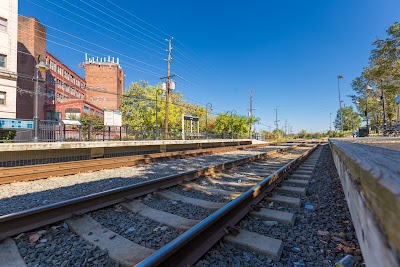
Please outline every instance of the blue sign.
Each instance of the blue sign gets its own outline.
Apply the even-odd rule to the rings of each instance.
[[[33,121],[31,120],[24,120],[6,119],[0,119],[0,129],[33,129]]]

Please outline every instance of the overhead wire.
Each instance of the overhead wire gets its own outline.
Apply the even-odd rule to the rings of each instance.
[[[46,24],[42,23],[45,26],[60,32],[64,34],[85,42],[116,54],[125,57],[138,62],[160,70],[165,70],[163,69],[158,67],[144,62],[136,59],[129,56],[113,50],[97,44],[84,39],[68,33]],[[38,29],[34,29],[38,32],[43,33],[45,34],[69,43],[79,46],[88,50],[95,51],[85,47],[64,39],[60,37],[45,32]],[[150,70],[147,70],[138,66],[134,65],[132,66],[151,72]],[[23,17],[27,18],[28,17],[18,14],[22,17]],[[38,37],[39,38],[44,39],[46,39],[39,36]]]
[[[201,67],[202,68],[207,71],[209,71],[208,69],[199,64],[197,60],[192,59],[184,53],[178,50],[175,50],[179,53]],[[110,2],[112,4],[118,8],[119,8],[139,20],[159,30],[159,29],[150,24],[149,24],[143,20],[131,13],[126,11],[125,9],[121,9],[120,7],[115,4]],[[180,63],[186,67],[186,68],[192,70],[194,73],[195,71],[195,70],[191,68],[191,67],[181,61],[177,59],[174,60],[179,63]],[[96,4],[98,4],[107,10],[119,16],[121,16],[104,6],[98,3]],[[129,27],[129,24],[124,23],[120,20],[117,21],[119,21],[125,25],[128,25]],[[182,46],[186,47],[183,43],[178,40],[177,41],[182,44]],[[132,21],[128,20],[125,17],[124,19],[132,23]],[[80,1],[86,3],[82,0],[80,0]],[[99,11],[103,13],[105,12]],[[105,14],[109,16],[109,15],[105,13]],[[98,10],[97,7],[96,10]],[[169,35],[166,33],[165,33],[165,34]],[[62,0],[64,1],[66,0]]]
[[[85,52],[78,49],[67,46],[54,41],[49,40],[49,41],[62,46],[79,52]],[[186,79],[179,75],[178,77],[187,82],[190,83],[195,84]],[[32,3],[35,4],[31,1],[27,0],[27,1]],[[42,6],[36,4],[36,5],[43,8]],[[158,69],[163,70],[163,69],[157,67]],[[102,47],[104,49],[108,49],[103,47]],[[147,63],[141,62],[142,63],[146,64]],[[144,72],[144,73],[149,74],[149,73]],[[64,18],[66,17],[62,16],[60,17],[64,17]],[[200,85],[194,84],[196,85],[198,86]],[[94,30],[90,28],[89,28],[89,29]],[[52,27],[53,29],[55,28],[53,27]],[[58,38],[60,37],[55,37]],[[68,42],[71,43],[73,42]],[[133,69],[136,70],[138,69]],[[51,11],[50,9],[49,11]],[[49,26],[48,24],[47,26]],[[89,27],[85,27],[87,28]],[[140,71],[139,69],[138,71]],[[154,76],[156,76],[155,74]]]
[[[63,1],[79,10],[83,11],[83,12],[92,16],[120,30],[132,36],[141,40],[146,43],[154,46],[158,48],[159,49],[163,49],[160,47],[155,45],[155,44],[148,41],[126,30],[120,27],[119,27],[112,23],[108,21],[103,19],[96,15],[85,10],[84,9],[65,0],[61,0]],[[106,13],[99,10],[101,12],[112,18],[113,18]],[[160,53],[158,50],[152,50],[155,52]],[[74,15],[79,16],[78,14],[72,12]],[[129,26],[121,21],[120,22],[124,24],[126,25],[124,26]],[[89,20],[90,21],[93,23],[95,23],[93,21]],[[65,9],[65,10],[71,12],[67,9]],[[94,8],[98,10],[98,9],[94,7]],[[48,1],[49,3],[49,0],[45,0]],[[123,35],[124,37],[126,36],[124,35]]]
[[[111,1],[107,0],[105,0],[109,3],[113,5],[119,9],[132,16],[142,22],[148,25],[162,33],[166,35],[167,36],[171,36],[171,35],[163,31],[149,23],[145,21],[128,11],[120,7]]]
[[[32,3],[32,4],[37,6],[54,14],[68,20],[92,31],[107,37],[108,38],[109,38],[125,45],[142,52],[150,55],[156,57],[156,56],[152,54],[137,47],[133,46],[128,43],[122,41],[104,33],[100,31],[98,31],[81,23],[74,21],[74,20],[60,14],[42,6],[30,0],[25,0],[28,2]],[[113,32],[115,33],[116,32],[112,31]],[[137,43],[138,42],[134,41],[135,42]]]
[[[113,33],[123,38],[128,39],[128,40],[136,43],[156,53],[161,54],[159,51],[144,45],[141,43],[131,39],[124,35],[116,32],[104,26],[74,12],[66,8],[54,3],[50,0],[44,0],[70,13],[93,24],[100,27],[101,28]],[[97,16],[94,16],[98,19],[103,21],[105,21]],[[81,8],[74,6],[77,8],[81,10],[82,10]],[[89,14],[92,14],[88,12],[87,12],[83,10],[83,11]],[[127,32],[127,31],[120,29],[121,30],[125,32]],[[71,4],[69,4],[73,6],[75,5]],[[108,24],[113,25],[111,24],[107,22]],[[29,1],[31,0],[26,0]],[[144,52],[146,51],[141,51]],[[64,1],[66,0],[62,0]]]
[[[79,0],[82,2],[92,7],[102,13],[120,22],[130,28],[136,31],[137,31],[153,40],[162,44],[164,44],[165,43],[161,41],[139,30],[135,28],[130,25],[125,23],[118,19],[117,19],[113,16],[111,16],[107,13],[102,11],[94,6],[87,3],[83,0]],[[98,2],[94,1],[94,3],[98,4],[100,6],[104,9],[109,11],[117,16],[124,18],[119,14],[108,8],[102,5]],[[139,25],[136,24],[131,22],[133,24],[147,31],[147,30]],[[160,36],[156,36],[159,37],[161,39],[166,39]]]
[[[25,0],[33,4],[51,12],[57,15],[80,25],[85,27],[98,33],[102,33],[93,29],[82,24],[78,23],[73,20],[59,14],[48,9],[29,0]],[[143,52],[148,53],[144,51],[140,49],[139,49],[121,41],[107,35],[103,34],[104,35],[110,38],[120,42],[124,43],[124,44],[139,50]],[[161,69],[161,68],[156,67],[150,64],[142,62],[143,61],[135,60],[136,61],[140,62],[140,63],[152,66],[156,68]],[[51,3],[57,6],[59,6],[53,3]],[[50,27],[53,28],[54,30],[54,27]],[[115,34],[115,31],[111,31],[114,32]],[[50,0],[45,0],[48,1]],[[45,25],[44,23],[43,25]]]

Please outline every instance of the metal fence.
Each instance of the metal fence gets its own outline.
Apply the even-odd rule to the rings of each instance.
[[[64,142],[87,141],[136,140],[164,140],[164,131],[158,131],[158,135],[155,128],[130,128],[125,125],[120,127],[118,126],[114,126],[94,125],[82,123],[79,125],[69,125],[65,124],[61,121],[43,120],[39,122],[39,131],[38,133],[39,141],[44,142]],[[187,133],[183,138],[181,130],[172,130],[168,132],[168,140],[182,140],[207,139],[230,139],[249,138],[249,136],[235,133],[216,133],[208,132],[207,138],[205,133]],[[16,131],[15,137],[11,140],[0,140],[0,142],[32,142],[34,135],[33,129],[10,129]]]

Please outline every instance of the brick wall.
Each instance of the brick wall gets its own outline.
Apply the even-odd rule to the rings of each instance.
[[[119,64],[110,62],[86,62],[85,65],[86,95],[86,100],[92,103],[97,106],[111,110],[119,110],[121,105],[121,97],[123,92],[124,86],[124,71],[120,68]]]
[[[33,96],[35,83],[31,79],[36,76],[36,69],[35,67],[38,62],[38,57],[41,56],[41,59],[45,60],[46,52],[46,30],[44,26],[38,22],[38,20],[34,18],[18,17],[18,50],[23,52],[19,52],[17,58],[17,71],[19,75],[17,82],[17,86],[22,89],[32,93],[17,93],[17,106],[16,108],[17,118],[30,119],[34,117],[34,98]],[[43,81],[40,85],[40,92],[44,94],[39,94],[39,102],[38,115],[41,120],[45,118],[44,110],[45,96],[45,87]],[[45,73],[39,73],[40,80],[45,78]]]

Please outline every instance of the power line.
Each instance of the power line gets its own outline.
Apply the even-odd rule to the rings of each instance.
[[[135,15],[120,7],[114,3],[108,0],[105,0],[109,3],[115,6],[126,13],[132,16],[148,25],[162,33],[166,35],[167,36],[171,36],[171,35],[163,31],[149,23],[143,20]]]
[[[41,8],[59,16],[70,21],[90,30],[107,37],[111,39],[121,43],[125,45],[133,48],[147,54],[154,56],[154,55],[148,52],[136,47],[129,44],[104,33],[100,31],[98,31],[81,23],[74,21],[74,20],[60,14],[42,6],[30,0],[25,0]],[[115,33],[115,31],[112,31],[106,28],[107,30],[112,32]],[[132,42],[139,43],[135,41],[134,41]],[[118,35],[122,35],[117,33],[116,33]],[[150,48],[148,48],[151,50],[154,50]],[[144,46],[147,48],[149,47]],[[158,50],[157,53],[159,53]]]
[[[133,27],[128,24],[125,23],[120,20],[115,18],[114,16],[110,16],[108,13],[104,12],[97,8],[89,4],[82,0],[79,0],[89,6],[90,6],[104,14],[118,21],[131,28],[156,41],[162,44],[165,44],[159,40]],[[94,2],[97,4],[103,8],[103,9],[107,10],[115,15],[116,15],[125,19],[127,19],[126,18],[117,13],[110,9],[104,6],[97,2]],[[164,38],[155,34],[148,30],[133,22],[128,20],[128,22],[129,22],[155,35],[161,39],[165,39]]]
[[[160,47],[155,45],[155,44],[148,41],[142,38],[137,36],[132,33],[121,28],[120,28],[114,24],[95,15],[83,9],[78,6],[71,3],[65,0],[61,0],[63,1],[77,9],[81,10],[85,13],[90,15],[108,24],[109,25],[116,27],[114,28],[118,28],[122,31],[139,39],[143,41],[160,49],[163,49]],[[115,19],[115,18],[102,11],[91,5],[84,2],[87,5],[112,18]],[[130,27],[131,26],[119,20],[116,20],[128,27]],[[76,13],[72,13],[77,16],[78,16]],[[158,41],[160,40],[157,40],[153,38],[154,40]],[[157,50],[153,50],[155,51],[159,53]],[[131,28],[135,30],[132,26]],[[48,1],[50,0],[45,0]],[[80,1],[83,2],[82,0]]]
[[[32,2],[33,1],[26,0],[29,2],[51,12],[68,20],[73,21],[73,20],[54,12],[48,9],[44,8],[44,7]],[[147,52],[140,49],[136,47],[134,47],[126,43],[104,34],[102,34],[112,39],[134,48],[144,52],[147,53]],[[78,25],[80,25],[94,31],[94,32],[101,33],[93,29],[82,24],[78,23]],[[154,67],[154,66],[137,60],[135,59],[131,59],[140,62],[143,64],[149,65]],[[104,49],[111,50],[92,43],[90,42],[93,45],[95,45]],[[57,29],[48,25],[46,25],[47,27],[61,31]],[[186,66],[186,69],[188,69],[188,67],[186,64],[182,63],[182,64]],[[117,54],[121,54],[113,50],[113,52]],[[60,32],[62,32],[71,36],[71,35],[62,31]],[[197,84],[190,82],[191,83],[195,85]],[[77,37],[73,36],[73,37],[78,38],[80,37]],[[111,31],[114,33],[115,33],[115,31]],[[194,70],[189,67],[189,69]],[[89,41],[84,40],[87,42]],[[180,59],[179,62],[181,62]],[[44,25],[46,24],[42,24]],[[117,32],[116,34],[118,34]],[[81,37],[80,39],[82,39]]]
[[[103,56],[107,56],[89,48],[74,43],[59,37],[54,36],[50,34],[48,34],[48,35],[61,40],[68,43],[75,45],[82,48],[86,49],[86,51],[80,50],[51,40],[52,39],[44,38],[35,34],[37,38],[47,41],[78,52],[85,53],[88,51],[91,51],[97,54],[97,56],[99,55]],[[160,75],[154,72],[129,63],[126,63],[126,65],[130,65],[134,67],[134,71],[135,70],[148,74],[158,77],[160,76]],[[117,54],[128,57],[129,58],[136,61],[135,59],[117,52],[115,53]],[[139,61],[141,63],[152,66],[153,67],[162,70],[162,69],[152,65]],[[30,33],[25,31],[21,30],[20,31],[28,34]],[[44,32],[37,29],[35,30],[42,33],[44,33]],[[105,48],[103,49],[110,50],[106,48]],[[93,56],[95,56],[94,53]]]

